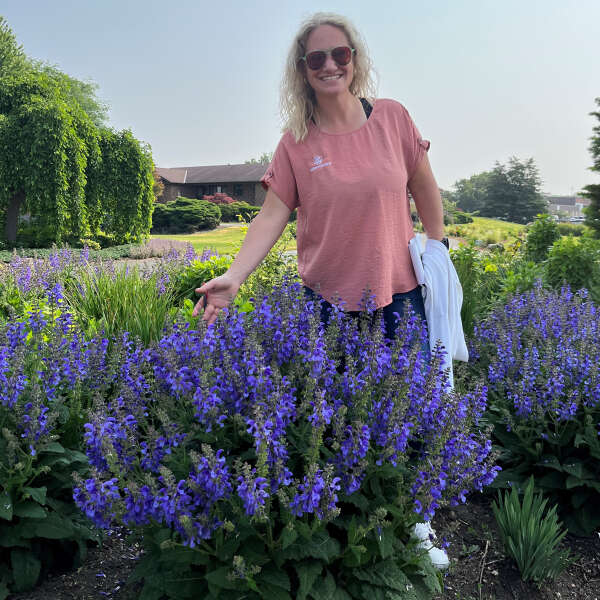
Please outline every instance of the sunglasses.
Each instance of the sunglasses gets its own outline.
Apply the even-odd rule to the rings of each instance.
[[[311,52],[299,58],[305,61],[310,70],[318,70],[322,68],[325,63],[327,55],[331,55],[332,59],[340,66],[345,66],[350,62],[355,49],[347,46],[341,46],[328,50],[319,50]]]

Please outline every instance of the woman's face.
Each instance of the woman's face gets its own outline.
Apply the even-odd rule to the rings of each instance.
[[[305,75],[307,80],[317,97],[321,96],[345,93],[349,90],[354,75],[353,58],[346,66],[339,66],[329,53],[322,67],[317,70],[309,69],[304,60]],[[341,46],[350,46],[350,42],[343,31],[337,27],[330,25],[322,25],[311,31],[306,44],[306,54],[318,50],[329,50]]]

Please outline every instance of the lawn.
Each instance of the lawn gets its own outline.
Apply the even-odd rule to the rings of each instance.
[[[449,235],[466,239],[467,240],[481,240],[487,244],[496,243],[512,242],[523,233],[525,229],[525,225],[481,217],[474,217],[473,223],[457,225],[451,225],[446,228]]]
[[[190,243],[194,248],[197,253],[201,253],[204,249],[214,249],[220,254],[225,254],[232,253],[235,249],[242,241],[245,235],[245,228],[234,225],[231,226],[192,234],[171,234],[151,235],[151,239],[171,239]],[[293,243],[287,246],[287,250],[295,250],[297,246]]]

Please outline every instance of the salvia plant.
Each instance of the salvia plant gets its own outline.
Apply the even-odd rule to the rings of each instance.
[[[544,499],[541,494],[534,494],[534,479],[530,478],[523,492],[522,502],[516,486],[503,494],[498,493],[498,499],[492,505],[505,550],[515,560],[524,581],[532,580],[538,584],[547,579],[555,579],[564,569],[570,560],[569,551],[560,548],[560,543],[566,535],[559,522],[555,505],[547,510],[548,499]]]
[[[558,504],[561,517],[570,530],[579,534],[591,534],[600,524],[600,344],[600,309],[591,301],[585,289],[573,294],[567,287],[558,292],[545,290],[539,284],[532,292],[514,297],[504,306],[498,308],[476,328],[474,346],[471,353],[489,385],[489,405],[488,418],[494,423],[494,436],[502,451],[500,456],[503,472],[493,485],[522,484],[530,475],[534,476],[537,489],[549,495],[552,502]]]
[[[111,394],[96,397],[89,422],[85,424],[86,452],[93,469],[90,477],[80,477],[73,498],[89,518],[102,529],[121,523],[143,538],[146,552],[132,578],[144,582],[140,598],[282,598],[314,599],[387,598],[392,600],[430,598],[441,583],[427,556],[409,539],[413,523],[431,518],[441,505],[462,503],[469,492],[489,484],[496,475],[488,432],[478,424],[486,405],[485,387],[460,396],[452,391],[440,366],[441,349],[424,356],[426,332],[413,313],[400,323],[396,342],[385,342],[379,322],[349,319],[336,309],[326,330],[320,324],[318,303],[305,300],[301,286],[288,282],[255,301],[255,310],[245,314],[233,310],[209,327],[177,324],[157,344],[145,349],[130,342]]]
[[[98,540],[98,532],[72,503],[72,472],[79,472],[83,477],[89,470],[88,458],[83,454],[82,433],[85,413],[94,395],[104,396],[117,376],[118,353],[107,354],[107,341],[100,338],[88,342],[75,324],[73,318],[58,305],[45,302],[39,309],[14,320],[0,330],[0,598],[5,598],[10,591],[22,591],[32,587],[45,572],[56,567],[65,568],[85,557],[87,540]]]

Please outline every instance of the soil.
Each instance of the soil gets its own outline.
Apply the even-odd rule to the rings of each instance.
[[[470,497],[468,503],[455,508],[439,511],[432,525],[440,538],[445,538],[450,544],[448,551],[451,563],[445,578],[445,590],[438,600],[555,600],[600,600],[600,536],[585,538],[568,535],[563,541],[563,547],[568,548],[574,559],[556,580],[544,583],[538,588],[535,584],[523,582],[515,563],[505,554],[493,514],[489,497],[479,495]]]
[[[567,536],[562,544],[574,554],[574,560],[555,581],[545,583],[539,587],[522,581],[515,563],[504,554],[488,497],[481,495],[471,497],[468,504],[440,511],[432,524],[439,537],[450,543],[448,551],[452,564],[445,575],[445,592],[435,600],[600,600],[600,539],[598,535],[588,538]],[[137,600],[140,589],[125,586],[126,582],[133,569],[140,554],[140,547],[127,543],[127,533],[117,528],[101,547],[91,549],[85,564],[76,570],[51,576],[32,592],[11,596],[11,600],[89,600],[103,598],[118,600]]]

